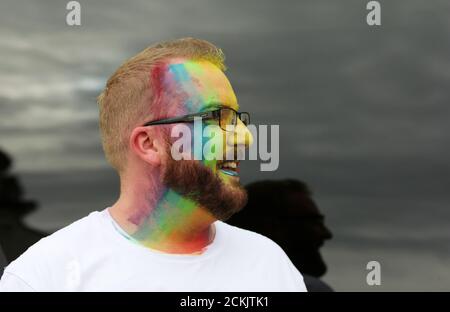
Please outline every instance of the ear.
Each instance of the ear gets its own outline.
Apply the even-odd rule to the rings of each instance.
[[[156,135],[152,135],[152,131],[146,127],[136,127],[132,132],[130,138],[130,147],[134,154],[136,155],[144,161],[153,166],[158,166],[161,164],[164,150],[164,146],[161,141]]]

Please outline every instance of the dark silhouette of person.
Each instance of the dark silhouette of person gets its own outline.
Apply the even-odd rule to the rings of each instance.
[[[3,252],[1,245],[0,246],[0,276],[4,275],[3,274],[4,269],[8,263],[7,262],[6,258]]]
[[[29,247],[48,234],[27,227],[23,222],[24,216],[36,209],[37,205],[34,201],[24,199],[24,194],[23,189],[16,177],[8,172],[12,165],[12,160],[7,154],[0,150],[0,247],[8,263],[14,260],[24,252]]]
[[[246,186],[248,194],[248,203],[242,210],[231,218],[228,223],[262,234],[270,238],[282,247],[293,263],[302,274],[308,291],[332,291],[331,287],[319,279],[328,270],[319,250],[325,241],[332,238],[332,234],[324,223],[324,219],[312,197],[312,193],[304,182],[292,179],[284,180],[267,180],[252,183]]]

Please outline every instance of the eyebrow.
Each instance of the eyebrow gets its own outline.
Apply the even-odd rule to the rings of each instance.
[[[228,105],[225,103],[219,102],[215,102],[209,102],[206,106],[205,108],[209,110],[212,109],[229,108],[230,108],[237,111],[239,110],[239,106],[237,103],[237,108],[233,108],[233,106],[229,104]]]
[[[209,102],[202,108],[201,112],[209,111],[212,110],[219,109],[224,107],[224,104],[219,102]]]
[[[220,108],[224,107],[224,104],[220,102],[210,102],[205,106],[212,108]]]
[[[305,214],[301,215],[296,215],[295,217],[303,218],[308,219],[317,219],[324,220],[325,218],[325,216],[321,214]]]

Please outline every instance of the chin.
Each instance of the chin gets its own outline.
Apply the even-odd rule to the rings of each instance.
[[[241,186],[237,172],[230,173],[234,168],[218,168],[212,169],[196,161],[170,161],[167,166],[164,176],[165,185],[182,195],[194,201],[213,215],[218,220],[225,221],[244,207],[247,201],[247,191]]]
[[[246,204],[248,199],[246,190],[242,187],[238,181],[234,182],[223,182],[223,186],[217,195],[220,199],[217,203],[219,204],[214,207],[209,206],[209,210],[215,215],[218,220],[225,221],[232,217],[236,213],[242,210]]]

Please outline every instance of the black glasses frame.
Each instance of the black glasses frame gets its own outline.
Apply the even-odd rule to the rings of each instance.
[[[157,120],[147,122],[142,126],[148,126],[169,124],[180,123],[194,122],[195,117],[200,117],[204,120],[219,120],[219,125],[222,130],[229,131],[223,128],[221,120],[222,116],[222,110],[228,110],[233,111],[235,114],[233,127],[237,125],[237,117],[247,126],[250,122],[250,114],[247,112],[238,112],[231,108],[221,108],[216,110],[196,113],[176,117]],[[243,120],[243,116],[247,116]]]

